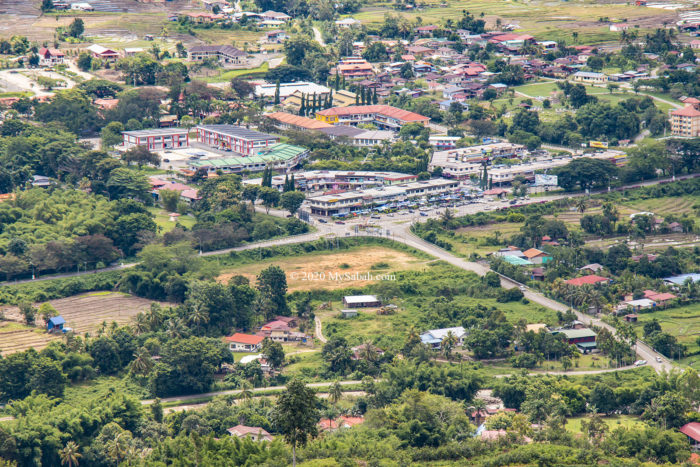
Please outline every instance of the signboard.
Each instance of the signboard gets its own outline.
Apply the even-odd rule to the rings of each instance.
[[[558,176],[554,175],[540,174],[535,174],[535,186],[558,186]]]
[[[595,148],[599,148],[606,149],[609,147],[608,142],[596,141],[589,141],[589,147]]]

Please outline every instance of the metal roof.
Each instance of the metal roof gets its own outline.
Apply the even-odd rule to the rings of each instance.
[[[246,140],[261,140],[280,139],[276,136],[248,129],[243,127],[226,124],[213,124],[211,125],[203,125],[197,126],[197,129],[201,129]]]
[[[250,156],[232,156],[207,160],[192,161],[188,164],[193,167],[221,167],[242,166],[290,160],[308,151],[307,149],[299,146],[290,145],[285,143],[278,143],[266,150]]]

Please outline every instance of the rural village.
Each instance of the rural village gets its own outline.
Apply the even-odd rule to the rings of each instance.
[[[477,466],[700,465],[700,6],[696,0],[553,0],[5,0],[0,3],[0,325],[0,467],[99,466]]]

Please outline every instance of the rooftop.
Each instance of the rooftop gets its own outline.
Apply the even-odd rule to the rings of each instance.
[[[610,279],[603,277],[595,275],[589,275],[575,278],[565,281],[568,285],[579,286],[586,284],[590,284],[590,285],[598,283],[606,282],[610,281]]]
[[[214,124],[210,125],[200,125],[195,128],[200,129],[225,135],[247,140],[263,140],[278,139],[278,137],[273,135],[262,133],[255,130],[248,129],[243,127],[226,124]]]
[[[429,117],[387,105],[366,105],[362,106],[335,107],[319,111],[316,115],[329,116],[342,116],[358,114],[377,114],[391,118],[398,119],[404,121],[425,121],[429,120]]]
[[[224,340],[230,342],[241,343],[251,345],[257,345],[261,343],[264,339],[264,337],[260,336],[241,333],[235,333],[234,335],[225,337]]]
[[[290,145],[285,143],[278,143],[254,155],[248,156],[231,156],[219,158],[194,161],[189,162],[190,167],[220,167],[218,168],[263,164],[272,162],[285,161],[293,159],[308,151],[307,149],[299,146]]]

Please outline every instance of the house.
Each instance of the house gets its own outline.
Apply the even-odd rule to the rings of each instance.
[[[265,33],[265,41],[268,43],[281,43],[285,41],[288,37],[285,31],[277,29],[278,30],[269,31]]]
[[[434,31],[439,30],[439,27],[436,25],[428,25],[426,26],[422,26],[415,28],[415,32],[422,36],[428,36],[432,35]]]
[[[687,137],[700,137],[700,111],[693,104],[686,104],[683,108],[675,110],[671,112],[671,131],[673,135]]]
[[[691,273],[685,274],[663,278],[664,282],[671,285],[680,286],[684,285],[686,281],[700,282],[700,273]]]
[[[591,84],[605,84],[608,80],[608,76],[603,73],[579,71],[572,75],[572,81],[577,82]]]
[[[92,54],[93,58],[96,58],[108,61],[115,61],[119,58],[119,54],[114,50],[106,48],[97,44],[93,44],[86,49]]]
[[[593,274],[570,279],[565,281],[565,283],[576,287],[588,284],[589,285],[593,285],[597,284],[606,283],[610,281],[610,279]]]
[[[681,224],[677,222],[671,222],[673,223],[669,223],[667,227],[670,232],[675,233],[681,233],[683,232],[683,228]]]
[[[555,330],[551,332],[553,336],[562,335],[569,345],[576,345],[584,354],[596,348],[596,338],[597,334],[592,330],[587,328],[582,329],[563,329]]]
[[[638,312],[645,309],[649,309],[655,307],[656,303],[652,300],[647,298],[641,298],[643,299],[631,300],[624,302],[624,306],[625,305],[635,311]]]
[[[72,10],[87,11],[94,11],[94,7],[91,4],[83,2],[78,2],[70,4],[70,8]]]
[[[442,329],[430,330],[420,335],[421,342],[433,349],[439,350],[444,339],[450,332],[457,338],[456,346],[461,347],[464,343],[464,339],[467,335],[466,330],[460,326],[458,327],[446,328]]]
[[[334,107],[316,112],[316,118],[321,121],[334,125],[341,124],[357,125],[363,123],[371,123],[382,129],[395,131],[399,131],[403,125],[410,123],[418,123],[424,126],[429,124],[430,118],[419,114],[387,105],[354,105],[356,106],[338,107]]]
[[[272,21],[280,21],[285,22],[289,21],[293,18],[285,13],[269,10],[264,12],[260,15],[263,20]]]
[[[352,358],[355,360],[359,360],[363,358],[366,354],[370,352],[374,354],[378,357],[384,355],[384,351],[380,348],[372,345],[373,344],[365,343],[367,344],[362,344],[351,349],[353,353]]]
[[[644,290],[644,298],[646,298],[654,301],[657,305],[662,306],[666,306],[670,300],[673,300],[679,298],[675,295],[670,293],[660,293],[650,290]]]
[[[638,315],[636,314],[626,314],[623,318],[625,321],[630,323],[634,323],[638,321]]]
[[[357,425],[361,424],[365,421],[363,417],[353,417],[343,415],[335,419],[321,419],[318,424],[319,431],[327,431],[331,432],[340,429],[350,428]]]
[[[39,66],[52,66],[64,63],[65,55],[60,50],[41,47],[38,52],[39,58]]]
[[[530,270],[531,280],[542,281],[543,281],[545,277],[545,273],[544,268],[540,267],[535,267]]]
[[[700,450],[700,422],[690,422],[678,429],[680,432],[687,436],[689,442],[693,451],[697,451]]]
[[[362,22],[353,18],[344,18],[346,19],[336,20],[335,23],[339,28],[345,29],[352,28],[360,25],[361,23]]]
[[[146,146],[150,150],[180,149],[189,147],[189,133],[187,129],[181,128],[160,128],[154,129],[126,131],[122,132],[123,138],[123,148],[128,149],[138,146]]]
[[[236,426],[228,429],[229,434],[238,438],[243,439],[249,437],[254,441],[266,441],[270,442],[274,439],[267,431],[262,428],[258,427],[252,427],[241,425]]]
[[[356,309],[342,309],[341,312],[341,316],[346,319],[348,318],[352,318],[357,316],[358,312]]]
[[[291,331],[290,327],[286,322],[275,320],[265,324],[261,328],[261,334],[277,342],[284,342],[288,341]]]
[[[523,252],[524,256],[533,264],[543,264],[551,260],[553,258],[549,254],[535,248],[531,248]]]
[[[61,315],[52,317],[48,320],[47,327],[47,332],[53,332],[58,333],[63,332],[65,323],[65,319]]]
[[[261,350],[264,337],[260,336],[240,333],[234,333],[236,334],[224,338],[224,342],[228,343],[229,349],[233,352],[253,352]]]
[[[628,30],[631,26],[627,23],[615,23],[617,24],[612,24],[609,26],[609,30],[613,32],[619,32]]]
[[[604,269],[604,266],[601,265],[597,263],[591,263],[579,268],[579,271],[583,271],[582,272],[594,274]]]
[[[126,47],[128,48],[124,48],[124,56],[127,57],[131,57],[141,53],[144,53],[145,51],[143,48],[139,47]]]
[[[49,177],[41,175],[33,175],[31,181],[32,187],[38,187],[45,188],[50,187],[53,183]]]
[[[373,307],[377,307],[381,306],[381,302],[376,296],[372,295],[361,295],[357,296],[345,296],[343,299],[343,303],[346,307],[350,308]]]
[[[230,45],[201,45],[193,47],[188,50],[188,57],[190,61],[202,61],[209,58],[215,58],[222,66],[241,65],[247,64],[247,57],[246,53]]]

